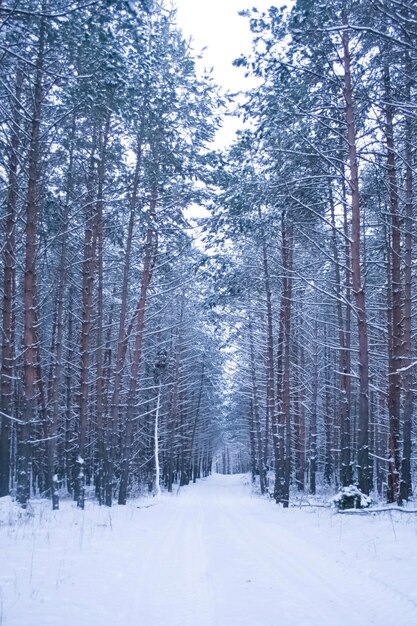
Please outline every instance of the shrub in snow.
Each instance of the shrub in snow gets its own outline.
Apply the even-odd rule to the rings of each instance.
[[[16,523],[21,520],[25,520],[33,516],[30,506],[26,509],[22,509],[21,506],[14,502],[10,496],[5,496],[0,498],[0,526],[5,525],[12,525]]]
[[[340,510],[353,509],[363,509],[369,507],[372,502],[371,498],[363,493],[354,485],[350,485],[343,488],[330,500],[331,504]]]

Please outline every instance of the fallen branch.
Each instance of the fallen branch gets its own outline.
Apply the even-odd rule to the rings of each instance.
[[[140,509],[146,509],[150,508],[157,505],[156,504],[155,502],[154,504],[151,504],[142,506],[138,506],[135,508]]]
[[[402,507],[377,507],[379,508],[357,509],[352,509],[338,510],[337,512],[340,514],[363,515],[368,515],[373,513],[394,512],[406,513],[413,514],[417,514],[417,509],[409,509]]]
[[[325,508],[329,509],[331,505],[327,504],[314,503],[306,502],[308,503],[303,502],[305,503],[291,503],[291,508]]]

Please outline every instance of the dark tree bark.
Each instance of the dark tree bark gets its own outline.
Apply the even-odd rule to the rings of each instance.
[[[255,448],[256,466],[259,476],[261,494],[264,494],[266,490],[266,467],[264,463],[264,457],[262,447],[262,438],[259,409],[259,395],[257,378],[256,373],[256,367],[254,346],[253,329],[252,313],[250,301],[249,302],[249,329],[250,362],[251,380],[252,391],[251,406],[253,413],[254,443]]]
[[[136,156],[136,161],[132,189],[130,196],[130,209],[123,268],[120,309],[113,380],[113,387],[110,404],[110,422],[106,445],[105,494],[105,506],[112,506],[113,493],[114,453],[120,405],[120,396],[127,349],[129,339],[137,311],[126,333],[128,290],[134,229],[137,206],[140,175],[142,160],[142,140],[140,134],[137,141]]]
[[[274,497],[277,503],[282,503],[284,507],[289,507],[289,491],[291,460],[291,431],[290,408],[290,344],[291,330],[292,268],[293,246],[292,227],[288,226],[284,212],[281,221],[281,250],[283,273],[277,354],[277,389],[278,411],[276,433],[277,445],[276,456]]]
[[[248,426],[250,449],[250,455],[251,463],[250,463],[252,483],[256,482],[257,467],[256,452],[255,437],[254,414],[253,400],[251,398],[250,402],[247,415],[248,421]]]
[[[21,115],[20,108],[23,79],[23,72],[19,66],[16,71],[16,77],[14,99],[12,106],[12,113],[13,119],[11,132],[6,216],[5,237],[3,252],[4,272],[3,278],[2,329],[2,342],[0,384],[0,497],[8,495],[9,491],[10,471],[10,420],[13,408],[13,386],[15,327],[16,265],[15,259],[16,227],[16,208],[18,193],[18,153],[20,141],[20,132],[19,128]]]
[[[36,415],[37,399],[38,350],[36,332],[37,323],[36,308],[37,303],[36,294],[36,282],[37,233],[39,206],[40,156],[40,129],[42,108],[44,52],[45,42],[45,21],[41,18],[39,33],[38,51],[37,55],[33,96],[33,106],[28,163],[28,183],[26,203],[25,242],[25,257],[23,289],[24,320],[23,343],[23,413],[18,435],[18,442],[17,463],[18,467],[17,486],[17,501],[25,508],[30,495],[30,468],[31,446],[30,441],[32,425]]]
[[[263,276],[266,300],[266,413],[265,436],[263,462],[266,469],[268,456],[269,436],[269,428],[272,427],[273,445],[273,449],[276,473],[280,457],[280,445],[278,427],[276,416],[275,383],[274,346],[273,326],[272,303],[272,295],[270,281],[270,275],[266,239],[262,228],[262,239],[261,243],[262,249]],[[258,213],[259,219],[262,220],[262,215],[260,207]]]
[[[314,350],[313,364],[312,381],[311,412],[310,418],[309,447],[309,487],[311,495],[316,493],[317,454],[317,410],[318,388],[318,369],[319,365],[318,356],[318,324],[317,313],[316,313],[313,332]]]
[[[195,449],[196,445],[196,438],[197,430],[199,423],[200,419],[201,405],[204,386],[205,378],[205,356],[204,354],[201,366],[201,371],[198,395],[195,411],[192,430],[189,447],[189,467],[190,477],[195,475],[194,471],[194,467],[196,463],[196,458],[198,455]]]
[[[175,460],[178,435],[181,440],[182,424],[182,418],[180,388],[181,365],[182,359],[183,331],[184,297],[183,293],[181,299],[179,320],[176,340],[175,355],[175,361],[171,391],[171,398],[169,410],[168,420],[167,463],[167,481],[166,481],[168,492],[172,492],[174,480],[174,476]]]
[[[394,109],[392,102],[390,75],[389,67],[384,67],[385,107],[385,131],[387,150],[387,172],[389,185],[390,228],[389,251],[390,290],[391,289],[389,314],[390,318],[390,329],[389,340],[391,344],[389,352],[388,377],[389,442],[388,486],[387,493],[388,502],[395,502],[399,499],[400,455],[399,435],[400,427],[401,393],[401,381],[400,370],[402,361],[403,343],[402,289],[401,268],[401,237],[397,177],[395,158],[394,129],[393,127]]]
[[[348,21],[345,14],[344,19],[345,24],[342,36],[343,53],[345,113],[350,174],[351,209],[352,213],[351,253],[352,273],[352,288],[355,300],[355,310],[358,327],[359,384],[358,421],[357,427],[358,437],[358,480],[359,488],[368,495],[371,487],[371,469],[369,453],[369,362],[368,329],[364,286],[362,282],[361,261],[361,206],[359,184],[359,176],[353,91],[351,71],[351,59]]]
[[[304,323],[300,314],[299,325],[297,329],[297,337],[294,341],[294,363],[297,367],[299,372],[296,381],[294,393],[295,440],[296,442],[295,465],[295,479],[298,491],[304,491],[305,487],[305,481],[306,441],[306,434],[305,411],[303,374],[305,370],[305,362],[304,349],[302,344]]]
[[[351,431],[350,408],[350,366],[348,330],[345,324],[343,312],[342,297],[342,282],[340,268],[340,260],[337,242],[337,233],[335,219],[335,211],[332,190],[330,187],[330,201],[332,232],[332,249],[334,261],[335,277],[336,305],[340,351],[339,350],[340,384],[340,429],[341,433],[340,438],[341,453],[340,480],[342,486],[347,486],[353,483],[351,456]],[[348,240],[346,219],[346,204],[344,201],[345,239]],[[345,261],[348,272],[349,270],[349,258],[345,255]],[[350,281],[350,276],[347,274],[346,279]]]
[[[283,294],[285,311],[284,324],[284,370],[282,400],[283,420],[285,423],[285,457],[284,480],[282,499],[284,508],[289,507],[290,488],[292,457],[292,428],[290,394],[290,381],[291,361],[290,361],[292,310],[292,283],[293,255],[293,234],[292,224],[285,224],[285,216],[283,213],[282,220],[282,237],[283,265],[285,273],[284,288]]]
[[[97,221],[94,214],[94,201],[96,190],[96,161],[95,157],[96,149],[96,140],[94,130],[93,145],[91,152],[87,184],[86,207],[86,214],[84,240],[83,268],[82,285],[80,353],[80,372],[78,418],[78,453],[77,462],[78,468],[76,488],[77,507],[84,509],[85,485],[85,458],[87,435],[87,425],[89,405],[89,376],[91,345],[91,339],[93,304],[93,293],[95,270],[95,253],[97,234]]]
[[[111,125],[111,112],[108,111],[103,130],[100,134],[99,147],[100,160],[97,170],[97,194],[96,211],[97,253],[96,267],[97,277],[97,314],[96,325],[97,329],[96,352],[96,404],[95,411],[97,435],[97,458],[96,481],[96,490],[100,504],[104,502],[105,494],[104,475],[106,463],[105,452],[104,414],[105,400],[104,371],[104,333],[103,329],[104,319],[104,264],[103,260],[104,246],[104,224],[103,220],[104,200],[104,190],[108,144]]]
[[[325,364],[325,383],[324,418],[325,440],[324,480],[329,486],[332,482],[333,470],[333,454],[332,449],[334,425],[332,410],[331,377],[331,359],[330,350],[326,347],[324,360]],[[324,338],[326,346],[328,345],[328,339],[326,330],[327,326],[324,327],[325,333]]]
[[[403,312],[404,318],[404,333],[403,337],[404,345],[403,361],[405,369],[403,376],[404,404],[403,415],[403,446],[401,464],[400,500],[408,500],[412,494],[411,460],[412,452],[412,438],[413,404],[414,397],[413,388],[413,378],[412,361],[413,357],[412,342],[412,307],[413,291],[412,287],[413,271],[413,231],[414,209],[414,190],[413,183],[414,176],[413,163],[414,159],[413,136],[413,121],[411,115],[406,112],[405,121],[405,152],[406,186],[405,225],[404,258],[404,308]],[[411,105],[412,62],[408,50],[406,54],[405,66],[407,77],[406,100],[407,104]]]
[[[72,387],[73,383],[74,355],[74,337],[73,288],[70,287],[68,297],[68,310],[67,341],[68,347],[66,353],[65,382],[65,478],[68,491],[75,495],[75,476],[74,472],[75,464],[75,457],[74,459],[76,437],[73,410],[74,403]]]
[[[153,265],[156,253],[156,228],[155,221],[157,201],[157,191],[156,186],[152,190],[144,254],[144,259],[136,320],[135,339],[133,349],[127,405],[125,429],[123,440],[122,459],[118,504],[126,505],[129,478],[131,451],[136,402],[144,336],[146,306],[148,291],[151,282]]]
[[[62,379],[63,359],[64,315],[65,295],[67,276],[69,216],[70,200],[73,187],[74,150],[75,130],[75,116],[74,114],[71,131],[66,189],[62,218],[62,227],[61,252],[58,270],[58,279],[52,336],[52,343],[51,350],[52,360],[48,390],[48,414],[47,445],[48,467],[49,487],[51,491],[52,506],[55,511],[59,508],[58,481],[56,463],[56,449],[60,411],[60,388]]]

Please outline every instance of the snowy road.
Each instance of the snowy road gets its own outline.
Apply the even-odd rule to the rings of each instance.
[[[91,505],[84,513],[73,508],[71,502],[58,513],[43,509],[29,523],[0,527],[0,608],[0,624],[10,626],[66,626],[75,622],[79,626],[364,626],[369,624],[394,623],[398,626],[417,624],[417,594],[414,583],[417,563],[417,532],[415,519],[348,518],[334,515],[326,510],[282,510],[270,503],[250,496],[250,489],[242,476],[216,476],[181,490],[178,495],[162,497],[158,504],[151,500],[108,510]]]

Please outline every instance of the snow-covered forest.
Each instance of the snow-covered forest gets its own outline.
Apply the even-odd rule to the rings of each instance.
[[[399,625],[417,623],[417,596],[409,584],[417,559],[414,493],[417,479],[416,378],[416,287],[417,7],[414,0],[303,0],[240,12],[253,37],[253,51],[236,59],[234,65],[248,80],[248,89],[237,94],[216,83],[203,58],[183,34],[173,5],[162,0],[0,0],[0,244],[1,248],[0,451],[0,625],[137,624],[152,626],[241,624],[245,626],[364,625],[394,614]],[[241,127],[231,145],[219,148],[218,132],[233,114]],[[105,597],[120,577],[121,594],[110,607]],[[103,577],[89,599],[85,575]],[[216,560],[221,571],[222,557],[234,562],[213,580]],[[349,545],[338,564],[342,532]],[[297,580],[307,591],[301,604]],[[55,593],[61,604],[52,610]],[[348,578],[357,567],[357,581]]]

